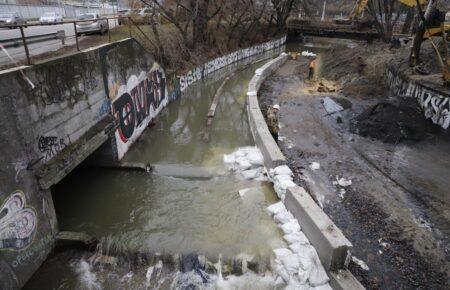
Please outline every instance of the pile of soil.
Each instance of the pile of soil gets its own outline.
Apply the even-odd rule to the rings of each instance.
[[[438,133],[440,131],[438,127],[432,124],[430,120],[425,119],[423,113],[418,106],[416,100],[409,98],[403,98],[396,102],[392,101],[382,101],[364,111],[352,121],[351,131],[364,137],[370,137],[386,143],[398,143],[402,141],[419,141],[425,139],[427,136]]]
[[[323,55],[323,65],[321,69],[323,78],[335,81],[341,89],[340,92],[349,97],[364,99],[376,97],[384,94],[388,89],[384,81],[384,73],[386,69],[386,65],[391,59],[393,55],[396,51],[389,48],[389,45],[381,42],[375,42],[371,44],[354,43],[348,46],[336,46],[327,51]]]

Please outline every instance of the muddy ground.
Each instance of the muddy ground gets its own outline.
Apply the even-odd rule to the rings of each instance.
[[[449,259],[449,193],[450,159],[449,155],[450,141],[447,134],[423,118],[420,109],[410,100],[401,100],[390,95],[384,81],[385,64],[396,52],[381,44],[370,45],[350,42],[345,45],[332,45],[332,49],[319,55],[319,77],[324,85],[333,89],[326,93],[317,93],[318,82],[310,83],[306,81],[308,60],[304,58],[289,61],[263,83],[260,96],[261,108],[274,103],[280,104],[280,136],[279,144],[289,161],[289,165],[295,174],[296,182],[307,189],[354,245],[353,255],[367,263],[369,272],[352,262],[350,268],[357,278],[369,289],[443,289],[448,283]],[[345,109],[341,112],[331,114],[324,110],[323,99],[328,96]],[[336,181],[342,177],[353,182],[350,186],[342,186]],[[320,169],[311,169],[312,162],[320,163]]]

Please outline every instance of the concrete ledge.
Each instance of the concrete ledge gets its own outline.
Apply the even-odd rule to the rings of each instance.
[[[336,272],[330,272],[329,275],[330,280],[329,283],[331,287],[335,290],[349,290],[347,289],[361,290],[365,289],[363,285],[354,277],[350,271],[346,270],[340,270]]]
[[[350,251],[352,244],[346,238],[340,230],[315,202],[312,198],[303,188],[296,186],[287,189],[285,203],[287,209],[298,219],[303,231],[306,235],[311,243],[316,249],[322,263],[326,270],[333,271],[346,268],[349,260]]]
[[[287,189],[284,202],[286,207],[294,216],[299,222],[303,231],[311,243],[317,251],[321,262],[329,274],[330,278],[330,284],[333,289],[352,289],[359,290],[364,288],[346,268],[350,259],[352,245],[346,238],[340,230],[315,202],[311,196],[301,187],[296,186]],[[256,145],[261,151],[264,157],[265,168],[272,168],[286,164],[286,159],[275,141],[271,135],[260,108],[257,95],[261,85],[266,77],[270,75],[284,63],[288,58],[287,54],[283,54],[258,69],[249,84],[247,95],[247,109],[250,128]]]
[[[257,93],[264,79],[279,67],[287,60],[287,54],[283,54],[278,57],[270,61],[257,70],[256,73],[249,84],[247,96],[247,109],[250,127],[256,145],[261,151],[264,157],[265,166],[268,168],[272,168],[286,164],[286,159],[279,148],[277,144],[271,135],[260,109],[258,100]]]

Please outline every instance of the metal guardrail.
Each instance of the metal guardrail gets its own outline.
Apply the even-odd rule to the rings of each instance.
[[[64,31],[58,31],[55,33],[38,35],[34,36],[25,36],[24,29],[31,26],[45,26],[50,24],[32,23],[29,23],[21,25],[1,25],[1,27],[12,28],[19,28],[21,33],[21,37],[17,38],[9,39],[0,41],[3,47],[16,47],[23,45],[25,52],[28,66],[32,64],[28,47],[28,44],[44,41],[52,39],[61,39],[63,45],[65,44],[65,40],[66,36]],[[137,26],[133,21],[131,17],[127,16],[116,16],[114,17],[102,17],[97,20],[106,20],[107,22],[108,41],[111,42],[110,25],[110,20],[123,20],[127,19],[126,23],[129,27],[129,33],[131,38],[132,32],[131,25]],[[77,51],[80,51],[79,42],[79,34],[77,31],[77,23],[81,23],[92,22],[92,20],[74,20],[68,21],[66,20],[59,24],[65,24],[72,23],[74,28],[76,45]]]
[[[66,38],[64,30],[60,30],[54,33],[43,34],[30,36],[26,36],[25,39],[27,44],[36,43],[44,41],[52,40],[53,39],[57,39],[61,40],[63,46],[65,43],[65,38]],[[4,48],[17,47],[23,45],[23,40],[22,36],[17,38],[13,38],[2,40],[1,41],[2,44]]]

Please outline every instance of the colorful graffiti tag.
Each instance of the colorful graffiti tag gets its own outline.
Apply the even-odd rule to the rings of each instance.
[[[133,75],[128,78],[127,85],[118,86],[116,95],[113,99],[112,104],[112,113],[115,118],[118,125],[116,132],[116,141],[119,159],[121,159],[131,146],[154,117],[159,113],[161,109],[167,105],[168,99],[166,87],[166,78],[163,70],[155,63],[150,72],[141,72],[139,76]]]
[[[6,201],[5,201],[0,209],[0,250],[5,249],[9,249],[20,250],[28,246],[32,241],[37,223],[36,213],[34,209],[30,207],[27,207],[25,195],[23,192],[18,190],[11,194]]]

